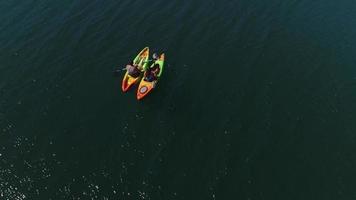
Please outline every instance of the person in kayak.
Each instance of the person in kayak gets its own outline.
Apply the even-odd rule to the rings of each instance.
[[[141,70],[140,70],[138,65],[137,64],[133,64],[132,60],[131,63],[127,65],[126,66],[126,70],[127,70],[129,75],[135,78],[139,76],[141,74]]]
[[[149,62],[149,66],[151,66],[153,63],[154,65],[153,67],[147,69],[146,76],[145,75],[145,80],[151,82],[157,80],[157,76],[159,72],[160,69],[158,64],[154,64],[156,62],[159,58],[157,53],[153,53],[152,58],[152,60],[148,60],[147,62]]]
[[[146,72],[145,80],[149,82],[152,82],[157,80],[158,78],[159,70],[160,72],[159,64],[155,64],[153,67],[149,68]]]

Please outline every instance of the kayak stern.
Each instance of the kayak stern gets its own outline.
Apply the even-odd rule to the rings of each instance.
[[[137,91],[137,100],[140,100],[144,97],[152,90],[155,83],[156,82],[148,82],[144,80],[141,80],[141,82]]]

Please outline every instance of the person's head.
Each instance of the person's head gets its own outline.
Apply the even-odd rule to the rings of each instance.
[[[158,54],[157,53],[153,53],[152,58],[156,60],[157,58],[158,60]]]

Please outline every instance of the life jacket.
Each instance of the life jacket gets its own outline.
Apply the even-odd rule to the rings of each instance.
[[[157,80],[159,72],[160,69],[158,64],[155,64],[153,67],[148,69],[146,73],[146,78],[148,81],[152,81]],[[156,73],[152,72],[155,70],[158,69],[158,72]]]

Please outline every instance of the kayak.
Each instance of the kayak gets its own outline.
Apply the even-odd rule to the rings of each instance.
[[[138,66],[142,68],[142,70],[140,71],[144,72],[145,71],[147,67],[147,63],[149,56],[149,48],[147,47],[145,47],[135,58],[133,61],[133,64],[137,64]],[[133,85],[139,81],[142,75],[138,76],[139,77],[134,77],[128,74],[127,70],[122,81],[122,91],[125,92]]]
[[[157,76],[157,80],[149,82],[150,81],[146,81],[143,77],[141,80],[137,91],[137,99],[139,100],[143,98],[148,94],[149,94],[151,90],[155,87],[158,81],[162,74],[164,63],[165,57],[165,53],[161,54],[158,60],[153,63],[150,67],[151,68],[156,64],[158,64],[160,69],[158,74]],[[144,77],[146,77],[147,70],[146,72],[145,70]]]

